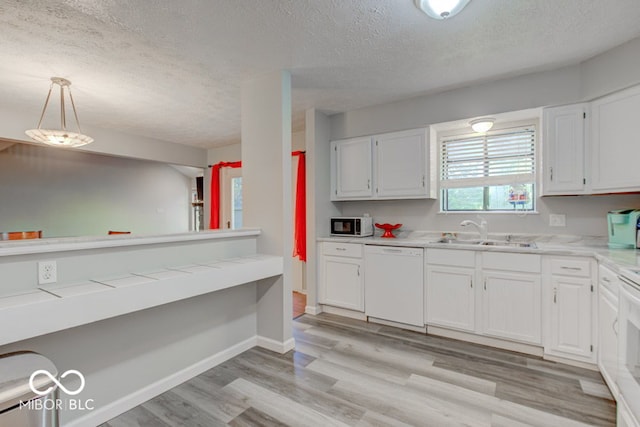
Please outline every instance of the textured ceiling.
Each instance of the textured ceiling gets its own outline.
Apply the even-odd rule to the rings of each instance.
[[[448,21],[434,21],[415,8],[412,0],[3,0],[0,5],[0,106],[33,112],[35,123],[52,75],[70,79],[82,124],[207,148],[240,140],[240,86],[243,81],[283,68],[292,72],[294,131],[304,126],[304,109],[314,107],[330,114],[513,75],[576,63],[640,35],[640,0],[473,0],[459,15]]]

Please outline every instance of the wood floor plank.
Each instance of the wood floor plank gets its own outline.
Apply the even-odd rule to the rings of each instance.
[[[414,427],[409,424],[403,422],[392,418],[374,411],[367,411],[363,416],[359,422],[354,426],[359,427]]]
[[[581,388],[584,393],[589,395],[606,399],[613,401],[614,399],[610,391],[606,385],[600,382],[596,382],[588,380],[581,379],[579,380]]]
[[[265,413],[254,408],[248,408],[228,423],[229,426],[236,427],[254,427],[258,426],[265,427],[283,427],[288,426]]]
[[[142,407],[152,413],[158,418],[168,425],[173,426],[206,427],[212,427],[225,426],[225,423],[200,409],[195,405],[182,399],[180,396],[171,391],[168,391],[144,403]]]
[[[101,427],[171,427],[172,425],[165,422],[143,407],[142,406],[138,406],[132,409],[102,425]]]
[[[508,418],[540,427],[555,426],[578,427],[586,427],[588,424],[556,415],[492,396],[466,389],[455,385],[432,379],[415,375],[410,378],[409,385],[413,386],[431,396],[445,399],[451,402],[457,402],[469,410],[474,407],[477,407]]]
[[[223,392],[221,387],[211,383],[200,377],[197,377],[172,389],[172,392],[179,396],[185,401],[196,406],[200,409],[218,419],[226,423],[237,417],[249,407],[245,402],[231,398]]]
[[[331,379],[329,388],[324,383],[320,386],[311,382],[300,382],[293,376],[279,374],[254,362],[240,361],[235,361],[233,366],[227,367],[231,369],[237,369],[241,377],[259,386],[269,389],[298,403],[349,425],[355,424],[365,413],[365,409],[325,393],[335,384],[336,380]],[[324,378],[328,377],[310,371],[304,374],[309,377],[318,376]]]
[[[395,419],[414,425],[420,425],[428,419],[428,425],[441,426],[490,426],[490,413],[476,408],[469,410],[450,403],[400,385],[364,374],[356,369],[338,365],[319,359],[310,364],[308,368],[340,379],[332,388],[331,393],[342,398],[367,408],[378,408],[380,412]]]
[[[252,407],[287,425],[304,427],[313,426],[330,426],[343,427],[348,425],[305,406],[298,403],[284,396],[240,378],[225,387],[225,391],[238,398],[246,400]]]

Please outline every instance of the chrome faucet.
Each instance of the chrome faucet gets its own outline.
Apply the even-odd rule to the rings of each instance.
[[[465,220],[460,223],[461,226],[465,226],[472,225],[476,227],[477,228],[480,235],[480,239],[484,241],[486,241],[488,237],[488,225],[485,219],[479,216],[478,219],[480,220],[480,224],[474,221],[470,220]]]

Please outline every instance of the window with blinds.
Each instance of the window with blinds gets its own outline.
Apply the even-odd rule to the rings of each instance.
[[[442,193],[442,211],[488,211],[492,210],[513,211],[534,211],[534,192],[536,156],[536,131],[534,126],[521,126],[492,131],[485,134],[460,135],[440,138],[440,186]]]

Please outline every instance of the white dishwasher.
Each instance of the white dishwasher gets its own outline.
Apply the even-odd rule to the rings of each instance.
[[[416,326],[424,327],[424,287],[423,283],[424,255],[424,248],[415,248],[365,245],[365,315],[372,317]]]

